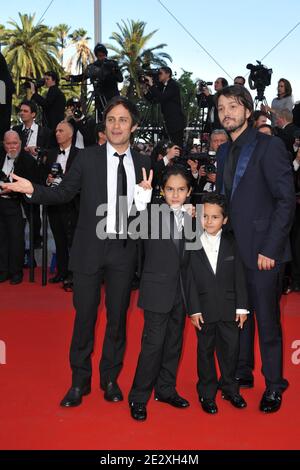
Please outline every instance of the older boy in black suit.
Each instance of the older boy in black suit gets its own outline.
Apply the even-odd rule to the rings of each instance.
[[[235,408],[246,408],[246,403],[239,393],[239,387],[235,377],[235,372],[238,359],[239,347],[239,326],[241,329],[247,317],[248,307],[247,290],[243,266],[232,235],[223,231],[222,227],[227,221],[225,197],[212,193],[203,196],[203,207],[202,222],[204,231],[201,236],[202,248],[197,251],[190,251],[190,261],[187,271],[187,296],[188,302],[194,302],[194,295],[195,283],[198,296],[195,306],[191,305],[190,311],[194,311],[199,304],[202,312],[191,316],[192,324],[197,328],[198,344],[198,381],[197,388],[201,405],[205,412],[213,414],[218,411],[215,401],[218,385],[221,389],[223,398],[230,401]],[[221,373],[221,378],[218,384],[214,355],[216,351]]]
[[[176,375],[181,353],[186,312],[183,288],[183,270],[185,246],[185,239],[183,233],[183,216],[185,212],[184,204],[191,191],[191,184],[189,176],[181,166],[174,165],[166,170],[162,178],[162,186],[166,202],[159,227],[159,235],[156,239],[152,237],[145,241],[145,261],[140,286],[139,306],[144,309],[145,324],[142,339],[142,344],[134,380],[129,396],[129,402],[132,418],[141,421],[147,418],[146,406],[154,387],[156,400],[167,403],[178,408],[185,408],[189,406],[189,401],[179,396],[176,390]],[[164,228],[168,229],[169,237],[164,237]],[[198,312],[199,307],[193,312]]]

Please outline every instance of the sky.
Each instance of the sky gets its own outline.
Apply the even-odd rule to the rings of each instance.
[[[158,30],[149,43],[150,48],[162,43],[168,44],[163,50],[170,54],[174,61],[169,65],[180,76],[182,69],[193,72],[193,78],[200,78],[206,81],[214,81],[218,76],[223,76],[231,83],[236,75],[247,75],[246,63],[254,64],[265,56],[300,20],[300,0],[287,0],[283,2],[276,0],[252,0],[248,2],[234,0],[214,0],[211,5],[209,1],[190,0],[102,0],[102,42],[107,43],[112,32],[118,31],[117,24],[126,19],[141,20],[147,23],[146,32]],[[277,95],[277,83],[280,78],[286,78],[291,82],[295,101],[300,100],[300,80],[299,59],[300,23],[294,31],[261,62],[273,71],[272,82],[265,93],[268,103]],[[44,23],[51,26],[61,23],[69,24],[72,30],[81,27],[87,30],[91,39],[91,47],[94,46],[94,0],[54,0],[44,18]],[[0,0],[0,23],[5,24],[10,19],[18,19],[18,13],[35,13],[38,21],[50,3],[50,0]],[[216,64],[163,7],[162,2],[190,33],[227,72],[229,76]]]

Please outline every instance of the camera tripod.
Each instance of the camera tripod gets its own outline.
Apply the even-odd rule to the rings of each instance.
[[[92,107],[93,102],[94,103],[94,107],[95,119],[96,123],[98,123],[102,121],[103,113],[105,107],[107,103],[107,100],[105,96],[99,93],[98,92],[98,91],[94,89],[90,94],[90,95],[86,103],[85,109],[85,114],[88,115]]]
[[[140,124],[135,134],[134,143],[137,143],[141,137],[144,139],[150,135],[152,143],[156,143],[164,138],[167,133],[166,132],[164,124],[160,121],[162,121],[158,104],[154,103],[150,103],[147,107],[144,114]]]

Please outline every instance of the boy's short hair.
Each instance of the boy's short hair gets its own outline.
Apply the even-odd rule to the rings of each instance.
[[[176,164],[169,167],[163,172],[161,181],[161,185],[162,189],[164,189],[169,178],[169,177],[179,175],[183,177],[186,181],[189,190],[191,188],[192,184],[190,172],[181,165],[176,165]]]
[[[225,196],[220,194],[214,193],[207,193],[203,195],[202,200],[202,204],[213,204],[217,205],[221,208],[223,217],[227,217],[228,213],[227,208],[227,204]]]

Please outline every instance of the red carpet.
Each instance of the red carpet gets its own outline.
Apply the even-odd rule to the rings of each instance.
[[[13,287],[6,283],[0,286],[0,340],[6,344],[6,364],[0,366],[0,449],[111,449],[278,449],[299,449],[299,429],[300,415],[299,406],[300,366],[292,363],[293,342],[300,339],[300,294],[291,294],[282,301],[285,354],[285,375],[290,382],[290,388],[286,391],[280,412],[273,415],[264,415],[257,409],[264,387],[260,371],[259,355],[257,347],[257,364],[255,374],[255,388],[242,392],[249,406],[244,410],[237,410],[218,396],[219,415],[213,416],[204,414],[198,402],[195,386],[196,380],[196,337],[191,325],[187,324],[183,356],[178,377],[178,391],[191,402],[188,410],[178,410],[151,400],[148,406],[148,420],[142,423],[134,422],[130,416],[126,399],[122,403],[112,404],[105,402],[99,387],[98,366],[105,324],[105,318],[102,298],[100,313],[97,325],[96,344],[93,360],[94,371],[92,392],[78,409],[62,409],[57,405],[69,387],[71,376],[68,363],[68,352],[74,316],[72,304],[72,295],[55,286],[41,287],[40,283],[30,284],[26,281],[21,285]],[[124,366],[119,382],[126,398],[133,378],[138,353],[143,322],[142,312],[136,308],[137,292],[133,292],[128,319],[128,343]]]

